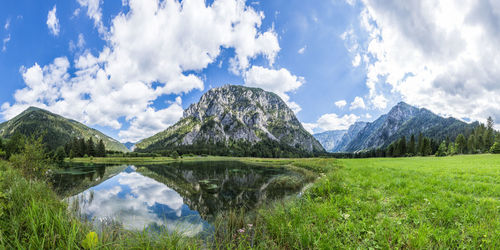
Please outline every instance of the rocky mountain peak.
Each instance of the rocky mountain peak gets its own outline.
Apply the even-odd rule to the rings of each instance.
[[[184,111],[183,119],[173,126],[162,132],[137,144],[138,149],[157,148],[183,146],[199,144],[221,143],[229,146],[236,142],[246,142],[253,144],[265,141],[271,141],[308,152],[323,152],[324,150],[319,142],[306,131],[293,112],[279,96],[271,92],[265,91],[259,88],[254,88],[232,85],[226,85],[222,87],[211,89],[201,97],[199,102],[191,105]]]

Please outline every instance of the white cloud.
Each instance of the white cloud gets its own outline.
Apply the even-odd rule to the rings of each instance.
[[[58,35],[60,31],[59,20],[56,15],[56,6],[54,5],[53,9],[48,12],[47,19],[46,23],[48,27],[50,32],[55,36],[59,36]]]
[[[9,17],[6,21],[6,23],[4,25],[4,29],[7,30],[8,30],[10,26],[11,20]]]
[[[298,89],[305,81],[303,77],[298,77],[291,74],[288,70],[283,68],[279,70],[269,69],[263,67],[257,66],[252,66],[245,74],[244,78],[246,86],[262,88],[262,89],[273,92],[279,95],[288,105],[295,113],[299,112],[301,109],[299,105],[295,103],[290,101],[290,97],[285,93]]]
[[[102,11],[100,6],[101,2],[101,0],[77,0],[81,7],[86,7],[87,9],[87,16],[94,20],[94,25],[98,30],[99,33],[104,34],[106,31],[106,29],[102,22]],[[75,9],[75,15],[78,15],[80,11],[78,8],[76,11]],[[121,4],[124,4],[123,0]]]
[[[346,130],[360,118],[359,116],[352,114],[347,114],[341,117],[334,113],[329,114],[324,114],[318,119],[316,123],[303,123],[306,130],[310,131],[317,130],[317,132],[327,131],[334,130]]]
[[[360,53],[363,58],[367,58],[367,85],[370,90],[369,99],[373,105],[384,108],[387,104],[387,99],[402,99],[410,104],[428,108],[438,113],[450,115],[458,118],[466,117],[483,121],[490,115],[500,121],[500,85],[498,81],[500,77],[500,25],[500,2],[492,0],[478,1],[468,0],[459,2],[451,0],[436,1],[428,0],[393,1],[363,0],[365,8],[360,15],[361,29],[367,33],[368,39],[362,48],[356,48],[352,53]]]
[[[123,130],[119,132],[119,137],[122,138],[122,142],[136,142],[140,140],[153,135],[164,130],[164,129],[178,121],[182,117],[183,113],[182,102],[180,97],[176,97],[176,102],[172,104],[167,108],[160,110],[156,111],[150,107],[146,111],[139,114],[130,122],[130,126],[127,130]]]
[[[346,0],[346,4],[347,3],[352,6],[354,6],[356,4],[356,0]]]
[[[7,44],[11,39],[10,33],[6,38],[3,39],[2,52],[5,52],[7,50],[7,46],[6,46]]]
[[[352,103],[351,101],[350,108],[348,109],[352,110],[357,109],[365,109],[366,107],[365,103],[364,102],[363,98],[359,97],[355,97],[354,101]]]
[[[301,48],[296,52],[299,54],[304,54],[307,47],[308,46],[305,46]]]
[[[36,64],[29,68],[21,68],[26,87],[16,92],[14,104],[4,103],[0,109],[5,119],[10,119],[29,106],[38,106],[90,125],[108,126],[115,129],[122,129],[121,117],[130,122],[130,127],[121,130],[119,134],[121,141],[135,141],[164,129],[178,120],[182,114],[180,99],[165,109],[155,110],[152,106],[153,102],[163,95],[172,94],[179,96],[195,89],[204,90],[204,83],[196,72],[200,72],[210,64],[216,62],[223,48],[233,48],[236,55],[231,61],[234,69],[246,73],[252,58],[262,54],[272,64],[280,49],[277,36],[273,30],[259,31],[264,15],[239,0],[216,0],[208,7],[204,1],[189,0],[181,1],[164,1],[160,4],[155,0],[129,0],[129,12],[119,14],[112,20],[109,28],[104,27],[106,34],[102,36],[107,45],[96,55],[86,51],[71,64],[66,58],[56,58],[52,64],[44,66]],[[286,79],[291,86],[275,88],[283,98],[287,98],[286,92],[294,90],[302,84],[303,79],[293,76],[285,69],[276,70],[278,79]],[[87,15],[93,19],[98,30],[102,31],[100,27],[102,20],[100,1],[88,1],[78,0],[81,5],[87,7]],[[256,85],[264,82],[251,81]],[[253,68],[249,72],[260,71]],[[295,104],[295,109],[301,108]]]
[[[317,127],[317,124],[313,123],[302,123],[303,126],[305,130],[309,132],[310,134],[314,134],[314,129],[318,128]]]
[[[335,101],[335,105],[339,108],[342,108],[346,106],[347,104],[346,100],[340,100],[336,102]]]
[[[358,67],[359,66],[361,62],[361,58],[360,54],[356,54],[352,61],[352,64],[354,67]]]
[[[69,44],[70,51],[74,51],[78,49],[79,50],[83,50],[85,46],[86,42],[85,41],[84,35],[80,33],[78,36],[78,41],[75,43],[72,39]]]

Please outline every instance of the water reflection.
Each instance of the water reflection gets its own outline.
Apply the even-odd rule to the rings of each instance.
[[[211,223],[217,214],[230,209],[238,209],[243,207],[249,210],[270,199],[280,198],[285,195],[299,191],[304,181],[302,176],[283,167],[254,165],[231,161],[215,162],[197,162],[180,162],[164,165],[142,166],[90,166],[76,165],[55,175],[53,182],[56,190],[62,195],[66,197],[69,204],[85,218],[99,227],[110,222],[117,223],[127,230],[157,230],[164,229],[178,232],[191,236],[212,230]]]
[[[209,224],[201,218],[198,212],[190,209],[183,201],[183,199],[177,192],[163,184],[151,178],[142,175],[136,172],[134,167],[131,166],[124,171],[94,187],[87,190],[80,194],[68,198],[69,204],[73,204],[76,198],[78,201],[79,212],[88,219],[92,221],[97,225],[104,221],[112,220],[119,222],[125,229],[132,230],[140,230],[154,228],[165,228],[169,231],[174,231],[182,233],[189,236],[195,235],[210,228]]]

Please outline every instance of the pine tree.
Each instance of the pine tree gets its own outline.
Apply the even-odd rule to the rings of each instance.
[[[401,156],[405,156],[407,152],[406,137],[404,136],[400,139],[399,144],[400,157]]]
[[[389,157],[394,157],[394,143],[392,144],[390,144],[387,149],[386,152],[386,156]]]
[[[455,145],[457,150],[456,149],[456,153],[460,154],[464,154],[466,151],[467,143],[464,135],[463,134],[459,134],[456,139]]]
[[[97,147],[96,152],[96,156],[101,157],[106,157],[106,151],[105,146],[102,139],[101,139],[98,144]]]
[[[474,134],[471,134],[469,137],[467,145],[467,149],[469,153],[474,154],[476,152],[475,143],[475,138]]]
[[[79,147],[78,156],[80,157],[84,157],[87,153],[86,143],[84,138],[80,138],[82,139],[79,139]]]
[[[423,146],[422,155],[424,156],[428,156],[432,154],[431,142],[430,142],[429,138],[425,137],[423,140]]]
[[[415,138],[414,134],[412,134],[410,140],[408,147],[408,153],[412,156],[416,155],[416,151]]]
[[[89,156],[95,157],[96,155],[96,151],[94,143],[92,137],[90,137],[87,142],[86,149],[87,149],[86,154]]]
[[[418,140],[418,145],[417,150],[418,154],[423,156],[424,148],[424,138],[422,134],[423,133],[419,133]]]

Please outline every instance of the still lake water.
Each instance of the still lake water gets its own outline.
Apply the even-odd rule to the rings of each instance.
[[[236,161],[206,162],[178,162],[162,165],[140,166],[125,165],[115,166],[93,165],[73,165],[55,175],[53,183],[55,189],[85,219],[91,221],[98,227],[103,223],[118,223],[124,228],[130,230],[163,230],[180,232],[186,235],[191,236],[212,230],[211,223],[217,214],[232,209],[244,208],[250,210],[264,202],[298,192],[302,185],[283,185],[283,182],[298,181],[303,181],[302,176],[283,167],[275,166],[271,167],[267,166],[248,164]]]

